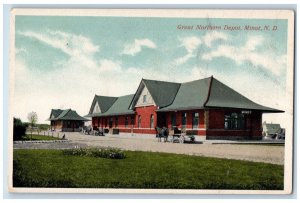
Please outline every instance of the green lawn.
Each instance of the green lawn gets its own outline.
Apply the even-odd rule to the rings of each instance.
[[[31,138],[30,140],[31,136],[32,135],[28,134],[22,137],[23,142],[24,141],[33,140],[60,140],[60,138],[56,137],[40,135],[33,134],[32,136],[32,140]]]
[[[200,189],[244,189],[267,190],[283,190],[283,181],[284,167],[279,165],[233,160],[182,155],[163,153],[137,152],[125,151],[126,159],[113,159],[66,155],[60,150],[14,150],[14,162],[13,181],[14,187],[63,187],[68,188],[72,187],[77,188],[171,188]]]

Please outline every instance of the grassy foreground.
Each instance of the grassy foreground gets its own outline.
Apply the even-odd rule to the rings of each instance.
[[[93,157],[65,155],[61,150],[14,150],[13,167],[13,183],[14,187],[37,187],[90,188],[164,188],[207,189],[243,189],[266,190],[283,190],[283,177],[284,171],[283,166],[263,163],[202,157],[183,155],[179,155],[164,153],[136,152],[126,151],[126,159],[112,159]]]

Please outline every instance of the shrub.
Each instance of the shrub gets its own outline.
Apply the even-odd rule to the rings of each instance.
[[[13,131],[13,140],[21,140],[22,138],[22,136],[24,136],[26,131],[27,125],[23,123],[22,123],[21,119],[17,118],[14,118]]]
[[[97,157],[102,158],[119,159],[123,159],[125,158],[125,154],[123,150],[115,148],[79,148],[75,149],[69,149],[63,150],[63,154],[66,155],[82,156]]]

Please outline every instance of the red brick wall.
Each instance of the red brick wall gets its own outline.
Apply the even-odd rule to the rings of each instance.
[[[176,118],[176,122],[178,126],[178,128],[182,128],[182,114],[183,112],[187,113],[187,117],[186,120],[187,120],[186,124],[186,128],[188,129],[192,129],[192,125],[193,115],[194,112],[198,112],[199,114],[199,118],[198,129],[200,128],[204,128],[204,110],[189,110],[185,111],[179,111],[175,112]],[[172,122],[171,115],[172,117],[172,112],[166,112],[167,126],[169,128],[171,128]]]
[[[154,128],[156,127],[157,119],[156,111],[154,111],[158,109],[157,108],[156,106],[147,106],[145,107],[139,107],[135,108],[136,114],[135,120],[135,124],[134,128],[138,128],[138,120],[139,114],[141,117],[141,124],[140,128],[150,128],[150,118],[153,113],[154,117]]]
[[[156,133],[155,129],[134,129],[133,131],[134,133],[147,134],[156,134]]]
[[[197,128],[205,128],[204,119],[204,110],[200,110],[198,111],[199,113],[199,127]]]
[[[262,137],[262,113],[260,112],[253,112],[251,115],[252,131],[252,132],[251,136],[254,137]]]
[[[240,110],[230,109],[226,110],[220,109],[210,109],[209,112],[209,128],[206,132],[207,136],[230,136],[235,137],[233,136],[247,137],[251,138],[252,137],[261,137],[262,135],[262,125],[261,116],[262,116],[261,112],[257,112],[253,111],[250,115],[247,115],[246,122],[246,129],[244,130],[225,130],[224,127],[224,121],[225,121],[224,117],[225,113],[234,112],[240,113],[242,111]]]
[[[144,107],[138,107],[135,109],[136,113],[135,115],[126,115],[112,116],[113,120],[113,128],[115,128],[115,118],[118,117],[118,126],[117,128],[121,131],[119,132],[124,132],[131,133],[132,126],[131,123],[131,116],[134,116],[134,120],[133,129],[134,133],[139,133],[154,134],[156,133],[155,129],[157,121],[157,115],[155,111],[158,108],[155,106],[148,106]],[[99,117],[93,117],[92,120],[93,126],[106,128],[109,128],[108,124],[111,117],[109,116],[105,117],[97,118]],[[152,114],[154,117],[153,127],[151,130],[150,125],[150,120]],[[138,118],[139,114],[141,117],[141,125],[139,129],[138,127]],[[125,124],[125,117],[128,116],[128,126],[126,129]],[[107,119],[107,126],[105,127],[105,119]],[[99,120],[99,126],[98,123],[98,118]]]
[[[239,112],[236,110],[209,109],[209,129],[205,130],[204,117],[204,110],[200,110],[178,111],[175,113],[176,117],[176,122],[178,125],[178,129],[182,128],[181,122],[182,112],[187,112],[187,122],[186,126],[187,130],[192,129],[192,116],[193,112],[199,112],[199,123],[197,133],[198,135],[217,136],[239,136],[258,137],[262,137],[262,126],[261,122],[262,114],[259,112],[253,112],[247,116],[246,121],[247,130],[224,130],[224,114],[228,112]],[[148,106],[146,107],[139,107],[135,109],[137,114],[134,115],[134,120],[133,133],[152,134],[156,133],[155,129],[157,122],[157,114],[154,110],[158,109],[154,106]],[[128,128],[125,127],[125,119],[126,115],[118,116],[118,127],[120,130],[120,132],[124,132],[131,133],[131,115],[128,115]],[[107,119],[107,124],[106,128],[108,128],[108,125],[110,117],[96,118],[95,117],[91,120],[93,121],[93,126],[96,126],[105,128],[105,119]],[[167,127],[171,129],[171,112],[165,112],[165,118],[167,122]],[[154,128],[150,130],[150,117],[152,113],[154,116]],[[138,116],[141,115],[141,125],[138,129]],[[114,123],[113,124],[113,128],[115,128],[115,116],[113,116]],[[163,113],[159,113],[158,116],[159,116]]]
[[[216,110],[210,109],[209,112],[209,129],[224,129],[224,111],[222,110]]]
[[[120,132],[127,133],[131,133],[131,128],[122,128],[121,127]]]

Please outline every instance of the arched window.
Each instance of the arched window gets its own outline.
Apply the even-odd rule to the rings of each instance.
[[[126,116],[125,119],[125,128],[128,128],[128,116]]]
[[[150,119],[150,128],[154,128],[154,116],[155,115],[151,114]]]
[[[138,128],[141,128],[141,116],[139,114],[138,119]]]
[[[193,129],[197,129],[198,128],[199,120],[199,113],[198,112],[194,112],[193,114],[192,123],[192,127]]]
[[[188,113],[183,112],[182,115],[182,128],[186,128],[187,114]]]
[[[118,117],[115,117],[115,126],[117,129],[118,125]]]
[[[176,122],[176,114],[177,113],[173,112],[171,114],[171,123],[172,127],[175,127],[177,125]]]

